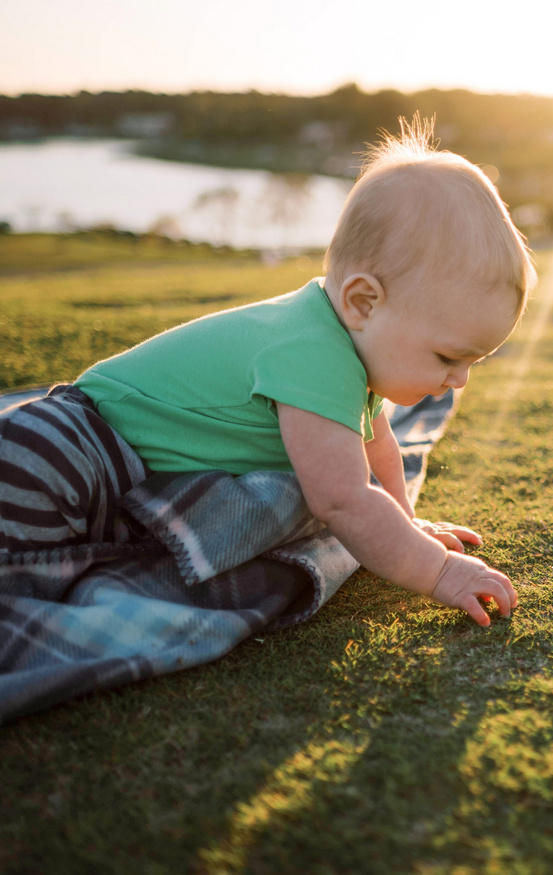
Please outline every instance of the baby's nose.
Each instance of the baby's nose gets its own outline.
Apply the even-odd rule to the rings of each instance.
[[[468,380],[470,371],[470,367],[465,367],[463,368],[457,368],[449,374],[445,382],[446,385],[454,389],[463,388],[466,384]]]

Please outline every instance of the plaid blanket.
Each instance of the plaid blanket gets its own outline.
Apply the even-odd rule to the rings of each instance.
[[[118,507],[133,536],[124,542],[91,543],[20,552],[0,552],[0,723],[88,692],[194,666],[217,659],[255,632],[276,630],[309,619],[359,566],[335,538],[309,515],[294,474],[255,472],[239,477],[217,472],[177,475],[155,474],[127,492]],[[439,399],[429,398],[414,407],[395,409],[390,418],[401,444],[411,499],[415,500],[423,482],[427,455],[442,432],[455,403],[451,392]],[[26,393],[0,397],[0,406],[29,399]]]

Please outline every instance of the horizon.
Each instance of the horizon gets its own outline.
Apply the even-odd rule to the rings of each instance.
[[[383,86],[369,90],[354,82],[344,82],[327,90],[310,93],[261,89],[251,87],[240,89],[198,87],[178,90],[160,90],[143,87],[99,88],[95,90],[84,88],[71,91],[60,91],[56,92],[35,90],[12,93],[0,90],[0,98],[16,99],[28,96],[64,98],[73,98],[85,93],[90,95],[139,93],[168,97],[210,93],[222,96],[228,95],[256,93],[265,96],[314,99],[324,97],[350,87],[356,87],[362,94],[371,95],[389,92],[395,92],[402,95],[409,96],[436,91],[441,93],[464,92],[489,97],[499,96],[506,97],[553,100],[553,93],[546,93],[522,91],[490,91],[462,86],[444,86],[430,85],[409,89],[403,89],[396,86]]]
[[[194,92],[278,94],[311,97],[327,94],[353,82],[365,93],[393,90],[408,94],[433,89],[442,91],[463,90],[485,94],[553,97],[553,72],[550,68],[548,28],[538,26],[543,19],[542,0],[527,0],[523,16],[516,7],[504,8],[492,0],[465,0],[463,7],[446,5],[440,0],[421,0],[415,7],[410,0],[390,0],[385,8],[368,9],[351,0],[241,0],[237,6],[218,0],[199,6],[172,0],[126,0],[97,0],[76,5],[72,0],[52,0],[43,6],[32,0],[19,0],[18,5],[2,15],[3,50],[0,59],[0,93],[10,98],[30,94],[67,97],[85,91],[92,93],[138,91],[159,94],[181,94]]]

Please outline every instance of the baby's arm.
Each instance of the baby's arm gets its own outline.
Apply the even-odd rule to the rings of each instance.
[[[349,428],[321,416],[286,405],[278,404],[280,429],[287,452],[298,477],[305,499],[313,515],[324,523],[357,560],[362,565],[380,577],[392,581],[405,589],[436,598],[440,602],[463,609],[482,625],[489,625],[489,617],[477,600],[481,596],[494,598],[502,614],[507,615],[516,603],[515,591],[506,576],[489,568],[480,560],[448,552],[443,544],[421,531],[393,497],[381,488],[370,486],[368,468],[361,437]]]
[[[384,489],[398,502],[411,520],[415,517],[415,512],[407,496],[403,465],[398,444],[391,428],[386,414],[383,410],[373,422],[373,439],[365,443],[364,447],[369,467]]]
[[[438,540],[448,548],[460,552],[464,550],[462,541],[481,546],[482,540],[479,534],[468,528],[445,522],[432,523],[427,520],[417,519],[413,508],[407,497],[403,465],[397,441],[383,410],[373,422],[373,439],[364,444],[366,454],[370,469],[386,491],[393,496],[414,523],[425,532]]]

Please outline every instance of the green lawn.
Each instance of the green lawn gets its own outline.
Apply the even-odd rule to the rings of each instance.
[[[0,390],[30,383],[71,380],[94,361],[120,351],[159,331],[208,312],[271,296],[300,286],[311,276],[321,271],[320,258],[305,256],[287,261],[269,270],[252,254],[215,251],[204,246],[178,246],[154,240],[133,241],[91,236],[57,237],[50,235],[0,237],[0,332],[2,347],[0,359]]]
[[[553,538],[553,459],[549,451],[553,418],[553,253],[541,254],[542,282],[520,329],[502,352],[475,369],[457,415],[433,455],[418,510],[421,516],[459,520],[483,532],[485,544],[478,554],[511,575],[521,603],[509,621],[495,614],[488,632],[459,613],[403,592],[363,572],[354,575],[319,614],[304,626],[246,641],[217,664],[93,695],[22,719],[0,731],[0,870],[3,875],[72,875],[276,873],[403,875],[549,875],[553,869]],[[251,256],[181,251],[133,260],[118,240],[78,261],[71,239],[19,238],[20,258],[13,256],[13,238],[0,238],[0,265],[12,260],[0,280],[2,355],[0,359],[0,387],[71,378],[93,361],[175,323],[207,311],[288,290],[321,270],[318,260],[296,259],[268,268]],[[36,254],[39,246],[65,246],[67,261]]]

